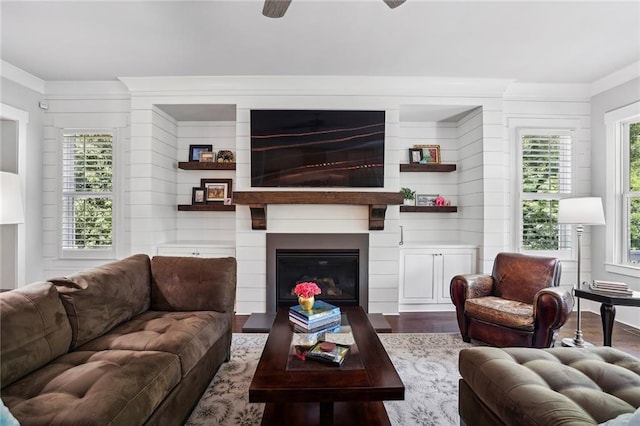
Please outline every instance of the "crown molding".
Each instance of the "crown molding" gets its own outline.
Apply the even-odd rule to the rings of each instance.
[[[640,77],[640,61],[633,63],[598,80],[594,81],[591,85],[590,95],[593,96]]]
[[[506,90],[504,96],[504,100],[551,100],[555,99],[584,101],[590,98],[590,84],[564,83],[513,83]]]
[[[310,94],[335,95],[356,95],[449,96],[501,97],[512,80],[500,79],[483,79],[437,78],[408,76],[404,77],[371,76],[248,76],[197,76],[175,77],[123,77],[119,78],[133,94],[151,96],[172,93],[197,92],[204,95],[221,94]]]
[[[28,88],[41,94],[45,94],[45,81],[1,59],[0,64],[0,76]]]

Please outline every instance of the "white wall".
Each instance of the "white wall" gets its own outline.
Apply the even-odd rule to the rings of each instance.
[[[569,96],[554,98],[553,94],[544,93],[540,95],[521,95],[515,94],[504,101],[505,124],[503,134],[505,142],[504,161],[511,164],[516,164],[517,129],[556,129],[572,131],[573,178],[573,196],[587,196],[592,194],[590,171],[591,160],[590,103],[588,96]],[[510,166],[505,180],[504,195],[508,201],[505,217],[509,219],[505,234],[507,244],[516,250],[515,241],[516,224],[514,219],[517,188],[516,169]],[[577,254],[574,246],[574,251],[561,258],[562,264],[561,286],[569,290],[577,283]],[[590,281],[592,268],[591,241],[592,230],[586,227],[583,237],[581,276],[582,280]]]
[[[593,195],[600,196],[605,204],[605,212],[607,203],[614,202],[613,194],[607,193],[605,184],[607,171],[605,165],[606,151],[612,148],[606,145],[606,140],[604,118],[604,114],[640,100],[640,77],[595,95],[591,100],[590,119],[592,124],[591,135],[593,142],[593,157],[591,163],[590,177],[593,184]],[[607,272],[605,268],[606,252],[605,227],[597,227],[592,231],[593,239],[593,276],[599,279],[626,282],[635,290],[640,291],[640,272],[636,271],[635,275],[623,275]],[[640,315],[638,308],[617,306],[616,311],[616,319],[640,328]],[[599,312],[599,304],[588,302],[584,304],[586,308],[595,312]],[[604,217],[609,222],[612,218]]]
[[[98,259],[80,260],[60,259],[59,243],[60,233],[59,227],[60,221],[59,215],[61,156],[61,132],[65,129],[111,129],[116,131],[116,161],[121,165],[116,172],[120,174],[115,188],[118,206],[114,210],[118,214],[115,224],[116,232],[114,238],[118,241],[119,247],[118,258],[130,254],[127,231],[128,208],[124,208],[127,204],[128,188],[132,181],[130,177],[133,169],[128,159],[129,145],[130,97],[120,82],[60,82],[48,83],[46,97],[49,107],[44,115],[41,150],[41,177],[42,187],[39,203],[42,207],[42,254],[42,269],[33,281],[69,274],[114,259]]]
[[[38,106],[38,102],[45,96],[37,89],[28,87],[2,77],[0,81],[0,102],[22,111],[28,114],[28,122],[26,126],[26,145],[23,152],[25,159],[24,173],[21,173],[24,182],[25,218],[25,225],[17,225],[24,228],[25,259],[24,281],[22,285],[41,279],[42,263],[42,206],[41,202],[42,176],[41,162],[43,157],[42,150],[43,119],[45,114]],[[6,288],[4,282],[1,287]]]
[[[253,108],[383,109],[387,112],[386,169],[385,191],[397,191],[402,186],[415,186],[419,193],[441,193],[460,209],[456,214],[400,214],[397,206],[389,206],[384,231],[370,231],[370,312],[397,312],[399,226],[405,226],[405,239],[429,242],[445,241],[476,244],[479,248],[479,271],[489,272],[496,252],[513,248],[513,125],[528,119],[552,127],[554,123],[576,123],[578,194],[591,194],[590,120],[589,98],[566,92],[523,95],[510,89],[505,95],[506,83],[496,81],[449,85],[419,79],[309,78],[220,78],[223,84],[207,84],[208,79],[123,79],[125,83],[52,83],[47,85],[48,110],[44,122],[44,137],[35,158],[42,152],[42,244],[30,247],[42,247],[44,266],[39,274],[35,268],[31,281],[80,270],[103,261],[61,261],[57,254],[57,230],[58,128],[115,127],[120,129],[123,205],[120,225],[121,257],[139,252],[155,255],[157,244],[176,240],[235,241],[239,265],[238,288],[238,313],[264,311],[265,232],[250,230],[249,208],[239,205],[236,212],[176,212],[176,205],[190,202],[191,188],[210,172],[177,170],[177,161],[187,159],[189,144],[211,143],[216,149],[231,149],[236,153],[237,171],[215,171],[215,177],[233,177],[234,190],[250,190],[249,111]],[[369,232],[366,208],[352,206],[273,206],[268,207],[268,232]],[[452,174],[400,173],[398,163],[407,161],[407,148],[418,143],[441,145],[443,162],[457,163],[458,170]],[[198,105],[237,105],[236,122],[180,122],[160,109],[156,105]],[[470,112],[454,123],[431,121],[401,121],[400,113],[404,105],[467,106]],[[575,268],[568,262],[564,263],[563,284],[570,287],[575,280]],[[591,237],[585,236],[585,272],[589,274]]]

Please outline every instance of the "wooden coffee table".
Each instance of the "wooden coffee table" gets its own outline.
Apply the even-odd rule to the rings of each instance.
[[[288,309],[280,309],[277,314],[249,389],[249,402],[266,402],[261,425],[301,424],[306,425],[352,425],[356,424],[379,425],[391,425],[382,400],[404,400],[404,386],[362,307],[342,307],[341,312],[346,315],[355,343],[351,347],[351,353],[342,366],[337,367],[310,360],[302,361],[292,354],[293,331],[288,319]]]

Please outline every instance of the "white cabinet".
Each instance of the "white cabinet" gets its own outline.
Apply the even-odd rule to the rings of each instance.
[[[400,248],[400,310],[412,311],[427,310],[442,310],[439,304],[448,307],[453,307],[449,294],[449,285],[453,276],[461,274],[471,274],[476,272],[476,247],[470,246],[447,246],[413,245]]]
[[[178,241],[174,242],[159,244],[157,248],[157,254],[163,256],[184,256],[207,257],[235,257],[235,244],[229,241],[213,242],[189,241]]]

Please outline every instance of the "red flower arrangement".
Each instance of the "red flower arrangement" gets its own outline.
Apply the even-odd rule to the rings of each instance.
[[[312,282],[303,282],[296,285],[294,289],[294,293],[298,296],[302,297],[307,298],[317,295],[321,293],[321,289],[317,285],[316,283]]]

